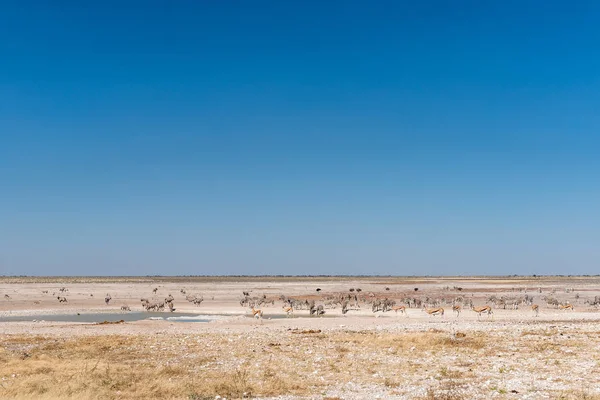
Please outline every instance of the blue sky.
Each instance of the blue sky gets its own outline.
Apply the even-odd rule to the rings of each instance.
[[[0,273],[53,275],[220,274],[597,274],[600,257],[600,186],[600,4],[596,2],[513,1],[497,2],[242,2],[62,2],[5,2],[0,3]]]

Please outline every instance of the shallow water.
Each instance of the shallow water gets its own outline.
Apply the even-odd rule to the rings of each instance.
[[[30,322],[35,320],[40,321],[67,322],[73,322],[92,323],[108,321],[109,322],[114,322],[122,320],[128,322],[151,319],[154,320],[165,320],[175,322],[208,322],[227,316],[221,315],[201,315],[189,313],[165,312],[125,312],[121,313],[98,313],[46,314],[0,317],[0,322]]]
[[[242,316],[253,318],[252,314],[240,314],[236,315],[226,314],[204,314],[169,312],[125,312],[103,313],[98,313],[41,314],[13,316],[8,316],[0,317],[0,322],[29,322],[36,321],[69,322],[94,323],[107,321],[112,322],[123,320],[129,322],[144,320],[164,320],[172,322],[196,322],[205,323],[220,319]],[[340,317],[335,315],[310,316],[305,314],[289,316],[280,314],[275,314],[271,315],[265,314],[263,319],[284,319],[288,318],[292,319],[303,318],[325,318]]]

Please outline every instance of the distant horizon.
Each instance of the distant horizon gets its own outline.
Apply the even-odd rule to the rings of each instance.
[[[200,278],[204,277],[217,278],[221,277],[226,278],[246,277],[255,278],[269,277],[300,278],[333,278],[337,277],[344,278],[376,278],[381,277],[385,278],[389,277],[394,278],[476,278],[480,277],[491,278],[530,277],[532,278],[543,277],[600,277],[600,274],[574,274],[564,275],[545,274],[523,275],[514,274],[506,275],[328,275],[324,274],[320,275],[314,275],[309,275],[0,275],[0,278],[5,277],[9,278],[12,277],[19,278],[17,277],[48,278],[142,278]]]
[[[600,270],[600,238],[600,71],[600,2],[477,2],[466,4],[442,2],[238,2],[164,2],[149,4],[98,2],[61,5],[38,1],[24,5],[14,1],[0,4],[0,137],[0,274],[39,275],[255,275],[332,275],[470,276],[590,274]]]

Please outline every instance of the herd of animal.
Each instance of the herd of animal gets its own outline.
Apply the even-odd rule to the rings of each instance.
[[[479,317],[486,315],[493,318],[494,309],[516,310],[523,306],[529,307],[534,315],[539,316],[540,306],[534,303],[534,297],[528,294],[517,296],[501,296],[491,295],[485,299],[487,304],[480,306],[475,306],[472,299],[464,295],[463,288],[453,288],[461,293],[456,296],[439,296],[435,297],[422,295],[392,293],[389,287],[385,287],[385,292],[376,294],[372,292],[365,293],[359,288],[351,288],[345,293],[324,293],[321,288],[316,288],[317,295],[310,295],[294,297],[282,295],[276,298],[268,296],[264,294],[255,296],[251,294],[251,290],[243,291],[239,304],[243,307],[247,307],[255,318],[262,319],[264,314],[263,307],[274,306],[276,301],[282,301],[282,312],[288,316],[292,316],[297,311],[306,310],[309,316],[323,316],[328,310],[340,307],[342,316],[353,310],[359,310],[363,307],[369,307],[374,314],[391,312],[398,313],[408,316],[407,309],[420,309],[431,316],[444,316],[446,307],[450,308],[457,318],[464,309],[473,310]],[[151,290],[152,298],[140,298],[142,308],[148,312],[175,311],[175,298],[170,294],[162,300],[157,299],[159,288],[155,287]],[[541,297],[548,307],[565,310],[574,310],[573,305],[567,302],[557,300],[552,290],[552,296]],[[186,289],[180,289],[180,295],[185,296],[185,300],[197,306],[201,305],[205,299],[202,295],[188,294]],[[69,288],[62,287],[51,294],[61,303],[68,303]],[[593,300],[586,300],[585,304],[600,305],[600,296],[596,296]],[[131,312],[131,306],[124,304],[119,308],[123,312]],[[104,298],[105,305],[110,305],[112,297],[108,292]],[[11,295],[5,294],[4,299],[12,301]],[[420,289],[415,288],[410,292],[416,294]],[[42,294],[50,295],[48,290],[43,290]]]
[[[170,293],[163,301],[151,301],[147,298],[142,298],[141,301],[142,308],[148,311],[164,311],[167,307],[171,313],[175,311],[174,298]],[[67,294],[69,293],[69,289],[65,287],[61,287],[58,292],[53,292],[52,296],[56,297],[59,303],[68,303]],[[203,300],[202,296],[187,295],[185,299],[199,306]],[[126,312],[131,312],[131,307],[124,303],[120,308],[121,311]],[[112,297],[108,292],[104,299],[105,306],[110,304]],[[157,293],[159,288],[155,288],[151,291],[155,296]],[[7,294],[4,296],[6,300],[10,300],[13,298]],[[49,290],[42,290],[42,294],[49,295]],[[40,304],[40,301],[34,301],[35,304]],[[185,294],[185,292],[182,288],[181,292]],[[89,297],[93,297],[92,293]]]
[[[374,314],[379,312],[384,313],[391,311],[408,316],[407,308],[420,309],[431,316],[444,316],[445,312],[444,305],[451,307],[452,311],[458,319],[463,309],[469,309],[476,313],[479,319],[483,314],[493,318],[494,313],[492,305],[474,306],[472,299],[463,296],[449,297],[424,297],[405,296],[397,300],[386,297],[382,298],[374,293],[369,293],[361,296],[362,289],[349,288],[350,293],[323,295],[321,287],[315,290],[319,293],[318,300],[306,298],[295,298],[282,295],[278,299],[283,302],[282,309],[286,315],[291,316],[298,310],[307,310],[309,316],[320,316],[326,313],[325,309],[334,309],[339,306],[343,315],[352,309],[356,310],[361,309],[361,304],[369,306]],[[534,296],[526,295],[517,297],[509,296],[497,297],[493,295],[486,298],[487,302],[493,304],[496,308],[516,310],[523,306],[529,307],[535,316],[539,316],[540,309],[538,304],[534,304]],[[252,315],[260,320],[264,314],[262,309],[257,307],[274,305],[275,299],[269,298],[265,295],[259,296],[251,296],[250,291],[243,291],[243,296],[240,301],[240,305],[251,309]],[[574,310],[573,305],[568,302],[559,302],[553,298],[543,297],[549,307],[554,306],[558,309],[569,310]],[[600,296],[593,300],[600,304]],[[462,292],[462,287],[457,289]],[[415,287],[414,292],[419,290]],[[386,287],[386,291],[390,290]]]

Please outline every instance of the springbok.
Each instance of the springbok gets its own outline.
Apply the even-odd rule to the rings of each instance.
[[[424,306],[423,310],[431,316],[437,315],[441,315],[443,318],[444,312],[444,308],[440,307],[436,308],[425,308]]]
[[[253,317],[257,319],[261,319],[260,320],[262,324],[263,312],[261,309],[255,309],[253,306],[251,310],[252,311]]]
[[[288,315],[286,316],[289,316],[293,314],[293,307],[289,306],[285,306],[287,307],[283,307],[283,311]]]
[[[392,309],[397,315],[398,310],[399,311],[407,316],[409,316],[406,313],[406,307],[402,305],[398,306],[393,306]]]
[[[462,309],[463,308],[459,305],[453,305],[452,310],[452,311],[456,313],[456,317],[458,318],[460,313]]]
[[[559,305],[559,308],[564,310],[567,309],[571,309],[569,310],[574,311],[574,307],[570,304],[563,304]]]
[[[537,304],[533,304],[531,307],[531,308],[534,313],[536,317],[539,316],[539,306]]]
[[[488,305],[486,305],[482,307],[472,307],[472,310],[476,312],[478,314],[478,318],[482,316],[480,315],[483,313],[487,313],[489,318],[489,316],[493,316],[493,312],[492,308]]]

